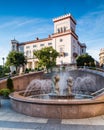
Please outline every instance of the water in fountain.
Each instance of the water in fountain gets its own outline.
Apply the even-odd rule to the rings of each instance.
[[[62,72],[59,74],[60,80],[59,81],[60,91],[60,95],[66,95],[67,87],[67,80],[69,76],[69,73],[67,72]]]
[[[38,93],[36,94],[40,93],[38,94],[43,93],[50,93],[51,92],[53,88],[52,89],[53,83],[50,79],[41,80],[43,79],[39,80],[41,79],[34,79],[34,81],[33,79],[27,87],[24,93],[24,96],[27,96],[32,95],[30,94],[35,92],[35,94]]]
[[[67,94],[71,93],[71,88],[73,85],[73,78],[69,76],[69,73],[67,72],[62,72],[58,74],[53,77],[54,84],[55,90],[54,92],[58,95],[69,95]]]
[[[56,97],[61,98],[61,97],[65,98],[66,97],[70,97],[76,94],[88,94],[88,95],[92,93],[90,92],[94,92],[96,87],[94,86],[96,86],[95,79],[94,79],[91,77],[85,76],[87,77],[77,77],[75,81],[70,75],[69,72],[62,72],[58,74],[57,74],[51,78],[54,80],[48,79],[36,79],[32,81],[31,81],[26,90],[24,93],[24,96],[36,95],[43,94],[49,94],[50,97]]]
[[[77,77],[74,83],[73,88],[73,92],[79,94],[90,94],[95,91],[96,91],[96,84],[95,79],[94,79],[91,77],[85,76],[87,77]]]

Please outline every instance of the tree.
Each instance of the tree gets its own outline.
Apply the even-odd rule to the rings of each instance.
[[[20,65],[24,66],[27,62],[25,57],[23,53],[15,51],[11,51],[8,55],[7,57],[6,66],[10,66],[9,67],[13,65],[13,66],[17,67],[15,68],[18,69],[16,68],[22,66]]]
[[[7,88],[11,91],[13,91],[14,87],[13,80],[9,77],[7,80]]]
[[[76,62],[77,62],[77,66],[95,66],[94,60],[91,56],[87,54],[83,54],[83,55],[77,57]]]
[[[56,59],[59,54],[56,50],[51,47],[47,47],[43,48],[40,50],[35,51],[34,54],[36,57],[36,59],[37,57],[39,61],[38,64],[40,67],[46,67],[47,71],[49,70],[47,69],[52,69],[52,67],[56,65]]]

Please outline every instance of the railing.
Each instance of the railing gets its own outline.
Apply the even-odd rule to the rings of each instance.
[[[104,69],[95,67],[84,66],[80,66],[76,68],[80,69],[81,68],[93,70],[104,72]]]
[[[95,97],[97,93],[98,94],[102,92],[103,90],[104,92],[104,88],[101,89],[91,94],[93,97],[95,94]]]

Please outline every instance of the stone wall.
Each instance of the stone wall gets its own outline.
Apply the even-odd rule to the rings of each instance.
[[[102,89],[100,88],[104,88],[104,72],[101,72],[93,70],[81,69],[83,70],[79,70],[69,71],[69,75],[73,77],[73,78],[75,81],[77,77],[84,77],[88,76],[94,79],[95,79],[96,83],[96,86],[97,90]],[[13,77],[12,80],[13,78],[14,89],[17,90],[24,90],[30,82],[31,81],[34,79],[38,79],[43,78],[43,72],[35,72],[33,73],[34,72],[27,74]],[[3,80],[1,80],[0,83],[0,89],[2,88],[6,88],[6,85],[7,79]],[[47,78],[50,76],[48,74],[48,77],[44,77]]]
[[[27,89],[26,88],[27,86],[30,82],[31,81],[34,79],[38,79],[42,78],[43,74],[43,72],[37,72],[33,73],[34,72],[30,73],[24,75],[16,76],[12,78],[13,80],[14,88],[16,91],[21,90]],[[7,80],[7,79],[0,81],[0,89],[5,88],[6,88]]]

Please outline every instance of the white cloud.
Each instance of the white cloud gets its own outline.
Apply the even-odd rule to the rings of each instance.
[[[1,16],[0,25],[0,51],[2,55],[1,54],[0,60],[0,64],[2,64],[2,56],[6,57],[9,52],[11,44],[10,45],[10,40],[14,38],[14,37],[21,42],[22,41],[26,41],[35,39],[37,37],[42,38],[46,37],[50,34],[53,33],[53,28],[52,19],[35,18],[17,17],[12,17],[2,18]],[[89,13],[78,19],[77,20],[77,33],[81,42],[85,42],[87,45],[87,52],[91,55],[97,60],[99,60],[99,56],[100,48],[104,48],[104,11],[104,7],[99,7],[100,10],[94,11]]]
[[[85,15],[79,19],[78,18],[77,24],[78,22],[77,32],[79,36],[79,38],[81,41],[86,43],[88,48],[87,47],[87,52],[91,55],[97,60],[99,60],[99,53],[101,48],[104,48],[104,10],[101,10],[97,11],[91,12]]]
[[[2,57],[5,57],[6,58],[11,48],[10,40],[11,40],[15,37],[17,40],[21,42],[26,41],[33,40],[37,37],[42,38],[49,36],[47,35],[53,32],[53,25],[51,23],[50,19],[36,18],[17,17],[4,17],[2,18],[1,16],[0,25],[0,49],[1,55],[0,60],[0,64],[2,64]]]
[[[100,50],[97,48],[90,48],[92,49],[87,49],[88,54],[90,54],[95,60],[99,61],[99,57],[98,57]]]

